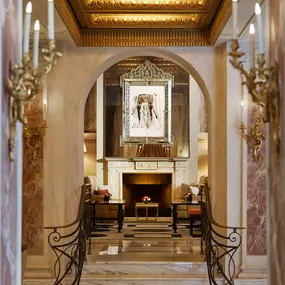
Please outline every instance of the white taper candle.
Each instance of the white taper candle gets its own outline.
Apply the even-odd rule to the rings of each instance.
[[[254,24],[250,24],[250,63],[251,63],[250,67],[253,68],[255,67],[255,29]]]
[[[264,53],[264,49],[263,32],[263,27],[262,20],[261,9],[259,3],[256,3],[255,6],[255,11],[257,24],[258,36],[258,41],[259,53],[262,54]]]
[[[232,0],[232,9],[233,25],[233,39],[237,39],[237,29],[238,13],[238,0]]]
[[[24,53],[29,53],[29,45],[30,29],[31,17],[32,7],[32,3],[30,2],[29,1],[26,7],[25,19],[24,36]]]
[[[37,19],[34,25],[34,36],[33,53],[33,64],[36,69],[38,68],[39,51],[39,39],[40,31],[39,33],[40,28],[40,24],[38,20]]]
[[[53,0],[48,0],[48,37],[50,40],[54,40],[54,4]]]
[[[23,4],[22,0],[18,0],[17,5],[18,6],[17,9],[17,56],[16,61],[18,65],[21,65],[22,63],[22,56],[23,52],[22,41],[23,32],[22,28],[23,20]]]

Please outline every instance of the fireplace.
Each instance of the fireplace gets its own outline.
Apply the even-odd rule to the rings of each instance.
[[[135,216],[135,204],[142,201],[142,196],[147,196],[151,197],[151,201],[159,203],[159,216],[170,216],[170,208],[172,197],[172,174],[158,173],[160,174],[144,173],[139,174],[135,173],[123,173],[123,198],[126,202],[125,207],[125,216]]]

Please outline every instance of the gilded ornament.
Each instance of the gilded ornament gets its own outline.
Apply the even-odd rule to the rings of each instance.
[[[168,1],[162,0],[102,0],[81,0],[83,5],[84,9],[99,10],[122,9],[161,9],[166,8],[171,9],[183,9],[183,10],[187,9],[204,8],[208,4],[209,0],[166,0]]]
[[[150,14],[152,15],[140,14],[133,15],[117,14],[89,14],[89,18],[90,28],[95,27],[99,28],[102,27],[113,27],[115,24],[117,28],[130,26],[135,27],[139,26],[146,27],[146,26],[151,28],[152,25],[154,27],[172,25],[176,27],[181,26],[185,27],[186,24],[189,29],[189,25],[195,26],[199,23],[201,18],[201,14],[188,14],[170,15]]]
[[[33,166],[36,166],[35,162],[38,159],[40,148],[43,144],[43,140],[46,130],[47,126],[46,121],[44,121],[40,123],[36,122],[35,118],[33,116],[29,115],[28,117],[27,115],[27,121],[24,126],[24,135],[26,139],[26,143],[29,148],[30,150],[31,148],[32,153],[29,157],[30,161],[32,162]]]
[[[229,52],[229,56],[231,56],[230,62],[235,69],[237,69],[244,78],[244,82],[242,82],[247,88],[248,92],[251,96],[254,103],[264,108],[264,114],[263,118],[265,123],[270,123],[272,127],[273,136],[273,140],[275,145],[275,151],[276,157],[278,160],[280,153],[280,124],[279,120],[280,116],[280,96],[278,78],[278,64],[276,63],[270,67],[265,67],[265,54],[257,54],[257,68],[253,67],[248,72],[245,68],[241,60],[240,60],[244,55],[244,53],[239,51],[239,47],[238,40],[233,40],[231,48],[231,52]]]
[[[239,129],[241,130],[242,137],[246,140],[248,146],[252,148],[253,156],[255,158],[256,162],[260,162],[261,158],[260,152],[263,142],[265,138],[264,134],[260,131],[260,127],[263,123],[263,119],[261,113],[252,127],[250,133],[246,133],[246,128],[244,123],[242,122]]]
[[[31,102],[40,91],[42,87],[42,79],[44,74],[47,74],[50,72],[56,63],[58,58],[62,56],[60,52],[56,51],[54,41],[49,41],[49,45],[48,48],[42,50],[43,57],[45,69],[44,73],[42,73],[34,67],[29,54],[24,54],[21,66],[17,65],[10,68],[10,72],[9,77],[6,81],[6,88],[8,93],[10,97],[9,114],[10,133],[9,144],[10,160],[13,161],[14,159],[13,153],[15,144],[16,124],[18,120],[25,125],[26,119],[24,112],[24,104]]]
[[[219,6],[217,0],[151,0],[81,0],[81,2],[76,0],[54,0],[57,9],[75,42],[77,46],[92,47],[152,47],[177,46],[208,46],[214,44],[231,13],[231,5],[230,0],[223,0]],[[144,13],[144,16],[150,15],[148,21],[143,16],[135,18],[136,13]],[[94,18],[92,24],[91,17],[92,14],[101,14]],[[170,17],[163,21],[163,12]],[[122,14],[122,9],[124,13],[124,17],[119,18],[116,13]],[[179,14],[188,14],[184,20]],[[160,14],[157,18],[150,16],[154,14]],[[113,16],[109,19],[104,14]],[[192,17],[191,14],[197,16]],[[213,19],[211,15],[215,15]]]

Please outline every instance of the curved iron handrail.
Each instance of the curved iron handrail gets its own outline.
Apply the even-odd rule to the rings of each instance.
[[[48,242],[55,254],[56,258],[54,266],[55,285],[61,285],[64,281],[68,280],[68,284],[74,285],[78,285],[80,281],[84,261],[86,260],[86,255],[87,243],[89,240],[89,253],[91,245],[90,232],[90,205],[91,185],[87,184],[82,186],[81,191],[81,195],[79,204],[77,217],[73,222],[63,226],[54,226],[44,227],[48,230],[53,230],[48,237]],[[61,234],[58,230],[64,231]]]
[[[243,230],[243,227],[238,227],[226,226],[222,225],[215,221],[212,214],[212,208],[208,185],[206,184],[202,186],[205,195],[206,203],[202,203],[202,237],[204,245],[204,249],[205,259],[207,264],[208,274],[210,285],[218,285],[218,281],[215,279],[223,277],[225,281],[224,285],[233,285],[236,271],[235,267],[234,256],[240,246],[242,242],[242,237],[239,231]],[[218,231],[219,227],[223,231],[232,231],[229,233],[223,234]]]

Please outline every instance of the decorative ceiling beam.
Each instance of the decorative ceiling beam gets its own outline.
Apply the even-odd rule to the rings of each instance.
[[[209,0],[150,0],[91,0],[81,0],[82,5],[85,10],[98,11],[98,10],[103,11],[118,10],[122,11],[122,9],[127,10],[159,10],[163,9],[172,10],[183,10],[185,11],[190,10],[192,11],[196,9],[198,11],[202,9],[207,7]]]
[[[58,11],[75,42],[77,46],[100,47],[148,47],[171,46],[208,46],[214,44],[221,32],[231,13],[231,0],[152,0],[80,0],[54,0]],[[168,5],[173,7],[176,5],[186,5],[193,7],[198,5],[202,6],[201,9],[208,9],[206,13],[187,13],[181,9],[175,13],[169,13],[169,8],[156,15],[141,11],[138,13],[130,13],[121,9],[119,14],[113,14],[109,11],[108,17],[102,13],[97,13],[93,14],[84,10],[85,5],[98,9],[120,7],[120,5],[137,5],[148,6],[153,5]],[[77,6],[71,7],[75,1]]]

